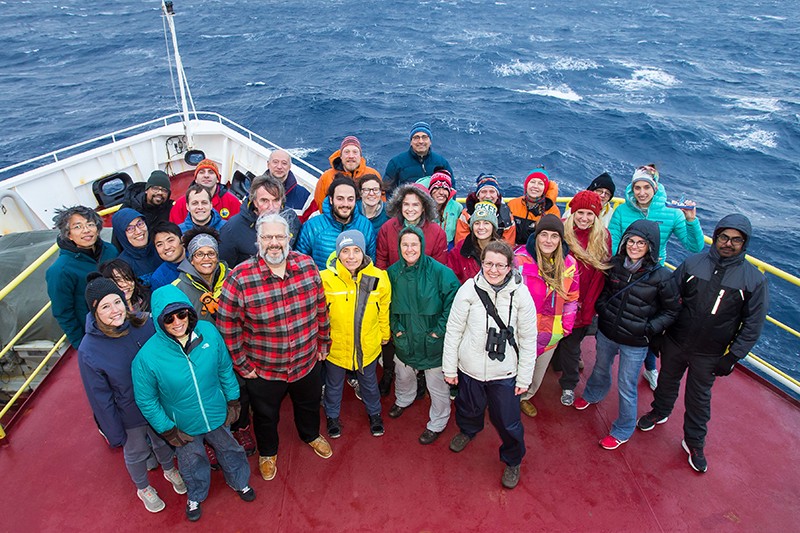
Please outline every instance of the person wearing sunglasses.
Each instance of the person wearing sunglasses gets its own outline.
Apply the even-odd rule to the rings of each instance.
[[[151,301],[156,332],[139,351],[132,364],[132,374],[136,404],[155,431],[174,447],[187,490],[186,514],[189,520],[196,521],[201,517],[201,504],[208,496],[211,480],[211,466],[204,447],[207,442],[214,449],[227,484],[247,503],[255,500],[255,492],[249,485],[250,469],[244,449],[235,440],[228,427],[239,415],[239,387],[232,366],[230,355],[220,334],[211,322],[200,320],[187,296],[174,286],[168,285],[154,291]]]
[[[145,287],[150,287],[150,278],[152,274],[163,262],[150,238],[149,229],[143,216],[138,212],[130,208],[122,208],[113,215],[112,222],[114,235],[120,245],[122,250],[119,257],[131,266],[136,276]]]
[[[179,276],[172,284],[179,288],[190,300],[200,319],[216,323],[218,303],[223,283],[229,272],[227,265],[219,259],[219,234],[213,229],[205,227],[199,227],[187,231],[182,238],[186,252],[186,258],[178,265]]]
[[[721,219],[713,232],[713,243],[707,252],[690,256],[675,270],[674,277],[680,288],[681,306],[677,320],[666,332],[660,346],[662,366],[650,411],[640,418],[636,426],[646,432],[667,421],[677,399],[682,377],[687,374],[684,399],[685,408],[682,447],[689,455],[689,464],[696,472],[705,473],[708,467],[704,452],[707,425],[711,417],[711,389],[717,376],[727,376],[733,371],[735,363],[746,357],[759,338],[769,305],[768,284],[763,274],[744,257],[752,235],[752,225],[744,215],[732,214]]]

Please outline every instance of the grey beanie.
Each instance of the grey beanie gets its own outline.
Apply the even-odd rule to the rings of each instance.
[[[339,256],[343,248],[350,246],[355,246],[359,247],[362,253],[366,254],[366,245],[364,236],[359,230],[348,230],[343,232],[337,237],[336,244],[336,255]]]

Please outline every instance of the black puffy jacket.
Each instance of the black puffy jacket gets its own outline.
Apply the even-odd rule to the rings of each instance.
[[[658,264],[658,256],[660,240],[658,225],[654,222],[647,220],[637,220],[628,227],[623,236],[618,253],[611,259],[612,267],[608,272],[603,290],[596,304],[598,315],[598,329],[608,338],[617,343],[629,346],[647,346],[654,336],[664,331],[676,318],[680,309],[680,297],[677,286],[671,272]],[[633,274],[624,265],[626,254],[626,242],[632,236],[638,236],[648,241],[648,253],[640,269]]]

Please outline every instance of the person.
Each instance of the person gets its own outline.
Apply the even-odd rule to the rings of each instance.
[[[618,248],[625,229],[634,221],[643,219],[655,221],[659,225],[660,237],[660,247],[658,251],[659,264],[663,265],[666,259],[666,246],[670,236],[675,235],[689,252],[697,253],[703,250],[704,238],[699,220],[697,219],[695,203],[689,199],[683,203],[689,207],[682,209],[674,209],[666,207],[665,202],[667,198],[666,192],[660,181],[659,174],[654,164],[638,167],[633,175],[631,182],[626,189],[626,201],[615,209],[608,227],[612,238],[612,251]],[[645,369],[643,376],[653,390],[655,389],[658,375],[655,354],[649,351],[644,363]]]
[[[442,372],[442,352],[445,333],[451,306],[460,285],[452,270],[425,254],[425,236],[418,226],[407,226],[399,232],[399,249],[401,259],[389,267],[387,272],[392,288],[392,300],[390,308],[390,322],[395,351],[395,401],[389,412],[390,418],[397,418],[413,403],[417,395],[416,373],[423,370],[431,401],[427,426],[417,440],[425,446],[437,440],[447,425],[450,414],[449,387]]]
[[[347,371],[354,371],[368,417],[371,434],[377,437],[382,436],[384,432],[376,370],[381,349],[390,339],[389,312],[392,290],[386,271],[376,267],[364,251],[366,247],[363,235],[356,230],[348,230],[339,235],[336,242],[336,253],[331,255],[327,269],[320,273],[330,314],[331,342],[330,352],[324,362],[326,368],[323,401],[326,417],[328,435],[333,439],[341,436],[342,427],[340,416],[343,388]]]
[[[370,257],[375,258],[375,245],[376,237],[371,222],[356,209],[357,187],[353,180],[344,176],[339,176],[334,179],[329,188],[327,197],[323,203],[322,213],[311,218],[302,226],[295,248],[299,253],[312,256],[319,270],[324,270],[327,265],[327,261],[331,253],[335,251],[335,243],[338,235],[344,231],[352,229],[358,230],[364,235],[367,247],[366,252]]]
[[[55,242],[59,248],[59,255],[55,262],[47,269],[45,277],[53,315],[71,345],[77,349],[84,335],[86,315],[89,311],[85,300],[86,276],[97,269],[98,264],[117,257],[117,249],[99,238],[103,220],[94,210],[84,206],[56,209],[53,219],[55,227],[59,232]]]
[[[376,174],[365,174],[360,180],[358,185],[360,198],[357,202],[357,208],[372,224],[375,235],[377,235],[380,229],[390,218],[386,211],[386,204],[383,200],[382,195],[382,179]]]
[[[245,379],[253,414],[254,429],[259,455],[259,470],[264,480],[273,480],[277,472],[278,425],[282,400],[288,393],[293,404],[295,425],[300,436],[321,458],[330,458],[333,452],[328,442],[319,433],[322,383],[319,362],[327,357],[331,347],[330,324],[325,295],[318,270],[310,257],[290,250],[288,244],[290,233],[288,222],[277,214],[261,214],[256,222],[258,237],[258,255],[237,266],[224,283],[218,310],[217,325],[227,343],[236,371]]]
[[[447,266],[452,269],[462,284],[480,272],[481,268],[481,257],[483,249],[491,242],[498,240],[502,240],[497,230],[497,206],[491,202],[477,202],[469,221],[470,227],[470,233],[463,239],[457,242],[447,255]]]
[[[455,401],[456,422],[460,430],[450,442],[450,449],[457,453],[462,451],[484,426],[485,412],[488,406],[490,421],[501,437],[500,460],[506,464],[501,480],[503,486],[512,489],[519,483],[520,466],[526,451],[518,398],[530,385],[535,366],[537,329],[535,307],[529,291],[524,288],[520,275],[513,267],[513,252],[506,242],[496,241],[488,244],[481,252],[482,270],[458,290],[452,305],[444,339],[442,367],[446,383],[460,387]]]
[[[150,426],[135,403],[131,369],[131,364],[139,349],[155,332],[152,320],[147,313],[133,312],[126,304],[126,298],[122,290],[111,280],[98,273],[89,274],[85,295],[86,302],[90,310],[86,317],[86,334],[78,350],[78,365],[83,385],[98,427],[112,448],[122,447],[124,460],[130,477],[137,489],[137,496],[144,504],[147,510],[154,513],[165,509],[165,504],[148,481],[147,463],[152,451],[163,470],[163,474],[177,494],[185,494],[187,490],[183,480],[173,463],[174,451]]]
[[[561,339],[572,332],[578,306],[579,290],[579,279],[575,259],[568,254],[563,243],[564,235],[564,227],[557,215],[546,214],[537,221],[535,231],[529,238],[525,248],[516,256],[520,265],[519,269],[524,283],[530,292],[536,307],[538,332],[536,368],[529,389],[520,397],[520,407],[523,413],[530,417],[537,416],[538,410],[531,401],[540,387],[556,347]]]
[[[425,235],[426,246],[425,253],[441,263],[446,263],[447,253],[447,239],[444,231],[436,222],[436,210],[435,203],[424,187],[412,183],[402,185],[396,188],[386,206],[387,214],[392,218],[382,226],[378,234],[376,248],[376,266],[381,269],[385,269],[398,261],[400,257],[399,250],[399,232],[405,227],[413,225],[419,227]]]
[[[513,248],[516,242],[516,224],[507,204],[503,201],[497,180],[493,175],[480,174],[476,180],[476,190],[468,195],[465,201],[465,206],[457,222],[455,240],[457,242],[465,238],[470,230],[469,221],[477,202],[489,202],[495,205],[497,212],[497,231],[501,238]]]
[[[523,187],[524,191],[523,196],[508,201],[508,208],[512,214],[516,230],[515,234],[516,244],[526,244],[530,235],[534,232],[536,222],[545,214],[552,214],[560,217],[560,210],[556,204],[558,193],[558,184],[550,179],[549,174],[543,167],[535,168],[525,179]]]
[[[171,222],[162,222],[150,229],[153,233],[153,241],[156,251],[163,262],[153,273],[150,280],[151,288],[153,291],[176,280],[178,276],[178,267],[185,258],[185,249],[181,240],[183,234],[179,226]]]
[[[419,179],[431,175],[439,167],[446,169],[452,178],[454,174],[449,162],[442,156],[431,149],[432,141],[432,132],[429,123],[419,121],[412,125],[410,132],[410,146],[408,150],[394,156],[388,163],[383,177],[385,190],[389,194],[393,193],[394,189],[405,183],[412,183]]]
[[[257,237],[255,223],[259,215],[267,213],[280,214],[290,224],[290,247],[294,247],[300,230],[301,224],[297,214],[294,209],[287,206],[283,185],[279,180],[267,173],[253,179],[250,186],[247,204],[238,214],[230,218],[220,231],[219,248],[220,257],[232,268],[257,254]]]
[[[463,208],[456,198],[457,191],[453,187],[452,177],[446,169],[437,169],[430,178],[427,184],[430,194],[436,203],[436,208],[437,216],[436,221],[445,231],[448,244],[448,250],[451,249],[455,242],[456,227]],[[424,182],[425,178],[421,178],[418,183]]]
[[[586,190],[576,194],[569,203],[570,214],[564,224],[564,240],[569,248],[569,253],[576,261],[579,291],[578,307],[571,333],[565,335],[558,343],[552,360],[562,371],[559,381],[562,390],[561,403],[566,406],[571,406],[574,402],[575,396],[574,391],[579,381],[579,373],[581,366],[581,342],[587,334],[595,316],[595,304],[604,285],[605,279],[604,272],[610,268],[611,244],[610,234],[598,215],[602,212],[603,201],[595,192]]]
[[[225,222],[216,210],[212,208],[211,195],[209,189],[195,183],[189,186],[185,194],[187,211],[188,211],[186,218],[179,226],[183,233],[195,227],[209,227],[218,231],[224,226]]]
[[[194,182],[210,190],[212,201],[212,208],[218,212],[223,220],[227,220],[239,212],[241,203],[237,197],[228,191],[228,187],[220,183],[221,175],[217,164],[209,159],[204,159],[195,167]],[[170,212],[170,221],[179,225],[184,222],[188,213],[185,196],[177,198]]]
[[[148,227],[152,227],[158,223],[168,221],[173,202],[170,198],[171,192],[171,185],[169,176],[163,170],[153,170],[146,182],[135,182],[125,190],[121,206],[131,208],[142,214]]]
[[[216,324],[218,302],[221,292],[223,283],[229,272],[227,265],[219,260],[219,235],[215,230],[205,227],[199,227],[187,231],[183,236],[183,240],[186,251],[186,257],[178,267],[179,276],[172,284],[179,288],[189,299],[200,320],[206,320]]]
[[[612,177],[607,172],[603,172],[592,181],[586,190],[594,192],[601,198],[602,206],[598,217],[605,228],[609,225],[615,206],[611,201],[612,200],[616,189]],[[572,212],[569,207],[563,214],[564,219],[568,218]]]
[[[268,160],[267,169],[267,174],[278,181],[282,185],[284,193],[284,206],[295,211],[295,214],[299,217],[303,215],[310,206],[312,199],[310,192],[298,183],[292,171],[292,160],[291,156],[287,151],[280,149],[276,149],[271,152]]]
[[[676,319],[680,306],[678,288],[669,270],[659,264],[659,228],[656,222],[649,220],[637,220],[626,229],[616,255],[611,258],[612,267],[608,272],[603,290],[596,304],[598,315],[598,330],[596,334],[596,361],[581,398],[574,400],[574,408],[584,410],[592,404],[602,401],[608,393],[612,382],[611,372],[615,356],[620,353],[617,381],[619,397],[619,412],[608,435],[598,442],[606,450],[614,450],[629,440],[635,430],[637,411],[637,379],[651,339],[663,332]]]
[[[231,364],[231,358],[219,333],[211,323],[199,319],[187,296],[174,286],[168,285],[156,290],[151,297],[156,332],[139,351],[132,363],[132,377],[136,404],[155,431],[174,447],[187,490],[186,516],[191,521],[199,520],[202,512],[201,503],[207,498],[211,481],[211,467],[203,444],[208,443],[214,448],[226,482],[244,502],[252,502],[257,496],[249,484],[250,470],[245,452],[232,436],[227,426],[239,416],[239,389]]]
[[[123,293],[125,302],[128,308],[132,311],[138,313],[149,313],[150,309],[150,291],[139,282],[130,266],[123,260],[117,258],[101,263],[98,268],[99,272],[106,278],[112,280]]]
[[[323,213],[323,203],[328,194],[330,185],[340,174],[349,178],[358,185],[362,176],[369,174],[380,175],[378,171],[366,165],[366,160],[362,154],[362,146],[358,138],[354,136],[347,136],[341,142],[340,149],[331,154],[329,159],[331,167],[320,176],[315,187],[314,198],[316,209]]]
[[[714,230],[712,246],[706,252],[688,257],[673,274],[681,295],[681,307],[676,321],[668,328],[661,342],[662,369],[650,411],[638,419],[637,427],[646,432],[666,422],[678,397],[681,378],[687,373],[684,398],[685,409],[682,446],[689,456],[689,464],[696,472],[707,472],[708,464],[704,451],[708,423],[711,417],[711,390],[717,376],[729,376],[737,362],[746,357],[759,338],[769,305],[768,283],[763,274],[746,260],[745,253],[752,236],[752,227],[748,218],[737,213],[722,217]]]
[[[145,287],[149,287],[151,275],[163,262],[156,251],[155,247],[149,239],[149,231],[143,216],[135,210],[128,208],[122,208],[113,215],[112,220],[113,231],[122,247],[119,257],[131,266],[136,276]]]

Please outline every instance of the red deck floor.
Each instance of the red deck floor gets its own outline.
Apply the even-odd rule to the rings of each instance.
[[[246,531],[666,531],[797,531],[800,514],[800,439],[800,408],[740,370],[714,387],[713,419],[706,449],[710,467],[704,476],[691,471],[681,447],[682,408],[678,408],[668,423],[649,433],[639,433],[615,452],[602,450],[596,441],[605,435],[616,414],[616,390],[602,403],[582,412],[561,406],[556,375],[548,374],[536,400],[540,416],[524,420],[528,453],[523,462],[521,484],[511,492],[500,486],[502,467],[497,455],[499,440],[490,424],[460,455],[448,451],[448,441],[457,430],[452,419],[443,437],[427,448],[416,443],[427,417],[427,403],[413,405],[397,420],[386,418],[386,435],[376,439],[369,434],[363,407],[346,387],[341,438],[333,442],[334,457],[323,461],[296,437],[287,399],[280,428],[281,442],[276,480],[265,482],[257,475],[256,457],[251,458],[257,501],[245,504],[224,483],[221,473],[213,473],[212,489],[198,524],[189,523],[184,514],[185,496],[176,496],[158,471],[150,477],[168,507],[153,515],[145,512],[125,471],[121,450],[110,451],[94,428],[73,355],[56,371],[31,408],[12,429],[7,445],[0,448],[0,531]],[[641,383],[639,412],[645,412],[653,393]],[[393,402],[391,397],[383,399],[384,414]],[[588,356],[584,382],[594,361]]]

